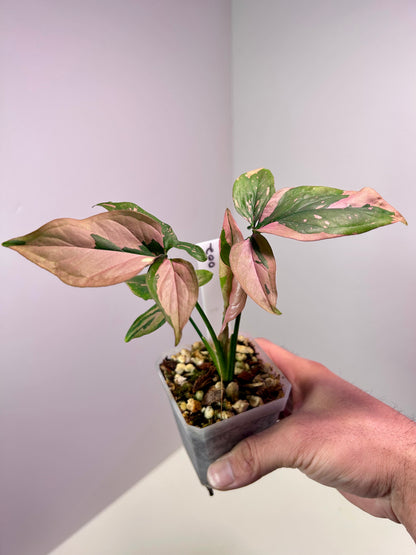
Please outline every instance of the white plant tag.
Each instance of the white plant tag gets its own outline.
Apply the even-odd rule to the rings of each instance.
[[[200,301],[201,305],[204,310],[216,333],[218,333],[221,327],[223,314],[223,299],[219,279],[219,238],[213,240],[202,242],[198,244],[204,251],[207,256],[207,261],[197,263],[199,269],[207,270],[213,273],[212,280],[200,288],[201,297]]]

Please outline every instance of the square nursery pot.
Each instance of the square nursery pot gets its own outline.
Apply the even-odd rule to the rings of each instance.
[[[186,422],[165,380],[162,371],[158,368],[163,387],[166,392],[185,448],[192,462],[201,483],[211,491],[207,479],[207,470],[211,463],[232,449],[235,445],[248,436],[258,433],[266,429],[278,421],[280,413],[285,409],[290,394],[291,386],[288,380],[258,345],[254,340],[249,340],[255,347],[261,359],[272,366],[273,371],[280,376],[280,380],[284,394],[281,398],[269,402],[220,422],[215,423],[203,428],[190,425]]]

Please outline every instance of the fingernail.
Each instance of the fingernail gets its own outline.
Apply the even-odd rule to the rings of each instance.
[[[230,485],[234,480],[234,476],[232,468],[228,458],[218,460],[211,465],[208,470],[207,475],[208,480],[211,486],[217,489],[221,489],[226,487]]]

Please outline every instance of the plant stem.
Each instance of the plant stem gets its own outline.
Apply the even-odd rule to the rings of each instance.
[[[214,350],[209,343],[202,333],[201,331],[195,322],[191,317],[189,320],[192,325],[203,343],[205,346],[210,356],[220,375],[221,375],[221,370],[218,359]]]
[[[219,341],[213,328],[201,306],[200,306],[198,302],[196,304],[196,308],[204,322],[210,335],[212,339],[218,363],[217,367],[221,378],[226,380],[227,370],[226,359],[224,351]]]
[[[234,370],[236,354],[236,349],[240,322],[241,316],[241,312],[236,318],[233,331],[231,338],[230,343],[228,358],[228,363],[227,367],[226,380],[231,381],[234,375]]]

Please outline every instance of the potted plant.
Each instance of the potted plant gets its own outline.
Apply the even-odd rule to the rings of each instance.
[[[190,321],[199,339],[191,346],[165,357],[160,365],[164,386],[171,398],[175,417],[185,445],[202,483],[206,485],[206,471],[209,464],[243,438],[264,428],[276,421],[288,398],[290,386],[284,376],[273,368],[253,342],[239,335],[240,318],[248,295],[265,311],[277,314],[276,262],[265,233],[303,241],[313,241],[361,233],[396,222],[407,223],[402,215],[372,189],[366,188],[356,192],[320,186],[285,188],[275,192],[273,173],[262,168],[241,175],[233,185],[233,200],[236,211],[248,221],[249,236],[245,239],[230,211],[226,209],[219,241],[219,278],[224,304],[221,330],[215,331],[198,300],[199,289],[213,277],[211,271],[198,269],[188,260],[168,257],[170,248],[181,249],[199,262],[206,260],[206,254],[200,246],[179,240],[170,226],[135,204],[127,202],[106,202],[96,205],[106,210],[82,220],[56,219],[28,234],[2,243],[53,274],[68,284],[81,287],[101,287],[126,282],[132,292],[143,299],[152,301],[152,306],[135,320],[126,334],[126,342],[153,332],[167,322],[174,329],[175,347],[179,344],[184,326]],[[208,332],[206,337],[193,313],[198,313]]]

